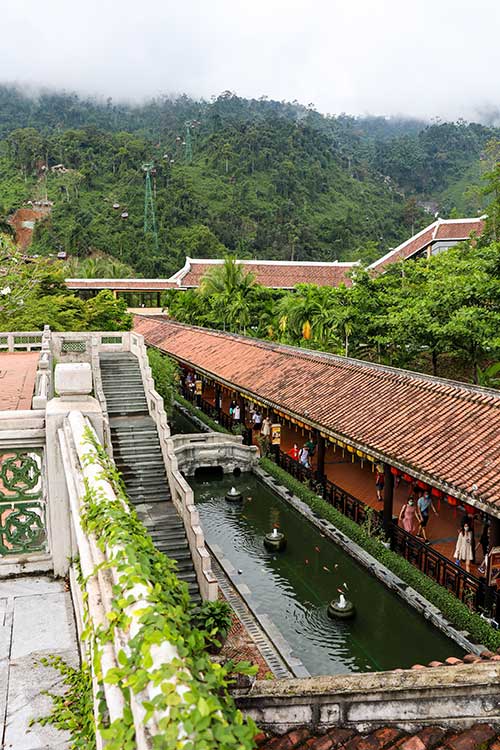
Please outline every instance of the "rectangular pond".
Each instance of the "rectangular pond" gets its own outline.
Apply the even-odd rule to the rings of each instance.
[[[242,582],[248,585],[259,612],[267,614],[289,643],[294,653],[312,675],[375,671],[410,667],[414,664],[464,655],[460,647],[413,610],[324,535],[306,519],[275,494],[253,474],[243,474],[239,477],[227,476],[219,479],[206,475],[190,478],[205,535],[209,544],[218,545],[237,571]],[[347,621],[332,620],[326,615],[330,600],[338,598],[337,589],[346,582],[348,587],[348,597],[354,602],[357,612],[355,619]],[[286,551],[276,554],[269,553],[263,546],[263,537],[274,525],[278,525],[288,539]],[[244,500],[238,503],[225,501],[225,493],[234,485],[243,495]]]

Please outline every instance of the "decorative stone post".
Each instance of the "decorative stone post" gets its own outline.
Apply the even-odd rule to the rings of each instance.
[[[48,511],[48,528],[50,547],[56,576],[63,576],[67,573],[72,552],[71,537],[71,524],[67,483],[61,452],[58,433],[63,426],[64,420],[71,411],[78,411],[88,417],[98,436],[99,440],[103,442],[103,418],[101,408],[97,400],[89,395],[92,391],[92,373],[90,363],[66,363],[56,365],[54,386],[58,397],[52,399],[48,402],[46,412],[46,444]]]

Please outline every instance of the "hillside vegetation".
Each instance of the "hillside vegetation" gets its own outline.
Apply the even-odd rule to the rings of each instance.
[[[63,249],[77,258],[103,253],[131,266],[143,276],[168,275],[179,267],[185,256],[207,257],[230,252],[242,257],[309,260],[361,259],[367,263],[430,221],[417,204],[417,199],[442,199],[447,211],[481,208],[482,195],[462,183],[465,174],[479,180],[479,159],[487,142],[498,135],[494,130],[479,125],[460,123],[426,125],[414,120],[323,116],[301,104],[242,99],[228,92],[209,102],[186,98],[156,100],[136,107],[81,99],[76,95],[47,93],[28,99],[12,88],[0,87],[0,213],[8,214],[28,200],[47,197],[55,202],[51,217],[36,226],[32,251],[43,255]],[[152,160],[156,166],[154,185],[159,242],[157,252],[151,236],[144,236],[144,173],[141,165]],[[185,141],[191,137],[192,159]],[[62,163],[66,171],[51,169]]]

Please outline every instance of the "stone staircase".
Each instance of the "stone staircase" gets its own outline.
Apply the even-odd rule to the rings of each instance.
[[[172,559],[177,560],[179,578],[187,583],[191,597],[195,602],[200,600],[199,589],[183,523],[171,500],[160,443],[155,423],[149,415],[138,360],[134,355],[127,353],[100,353],[100,362],[102,383],[110,420],[111,436],[115,463],[122,476],[130,500],[150,534],[157,549]]]

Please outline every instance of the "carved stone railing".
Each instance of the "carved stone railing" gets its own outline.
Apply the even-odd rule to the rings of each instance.
[[[171,437],[174,447],[174,452],[179,467],[185,475],[192,476],[198,468],[222,468],[224,473],[232,473],[236,468],[244,472],[252,470],[252,466],[258,462],[258,450],[256,446],[247,446],[242,444],[243,437],[216,432],[180,434]]]
[[[11,352],[18,351],[39,351],[42,347],[42,331],[36,331],[32,332],[16,332],[0,333],[0,351],[7,351]]]
[[[151,704],[164,687],[177,693],[179,702],[186,700],[187,688],[177,678],[177,674],[185,674],[181,667],[182,660],[175,646],[165,640],[151,648],[151,663],[148,668],[151,672],[169,663],[175,665],[172,677],[163,681],[166,685],[147,682],[141,693],[137,694],[130,690],[123,691],[105,676],[120,666],[119,652],[129,653],[128,641],[138,634],[143,625],[141,618],[145,607],[152,606],[152,585],[130,584],[127,577],[115,566],[114,561],[124,552],[117,543],[102,551],[93,535],[87,535],[81,527],[81,513],[87,489],[99,503],[116,502],[117,498],[111,484],[104,478],[95,447],[87,436],[87,430],[92,429],[89,421],[78,411],[69,414],[58,434],[68,485],[74,543],[74,553],[78,553],[87,602],[86,611],[74,566],[70,574],[71,587],[77,611],[77,621],[80,627],[87,620],[91,632],[104,628],[112,617],[116,617],[115,590],[120,590],[127,603],[123,606],[128,619],[127,631],[116,629],[114,641],[102,644],[100,656],[101,668],[101,685],[110,722],[120,720],[126,711],[131,710],[135,732],[135,747],[139,750],[149,750],[154,744],[153,738],[158,732],[158,721],[163,714],[153,711],[146,721],[144,704]],[[97,733],[97,748],[102,748],[105,744],[98,729]],[[95,695],[95,716],[103,714]],[[179,738],[185,735],[182,725],[178,723]],[[128,512],[128,507],[123,503],[124,510]],[[85,654],[91,663],[90,654]]]
[[[49,547],[45,453],[45,416],[43,411],[23,411],[0,412],[0,577],[23,573],[49,571],[52,565]]]
[[[211,569],[210,556],[206,548],[203,531],[200,524],[199,515],[194,503],[193,491],[180,472],[162,398],[156,391],[143,337],[131,331],[130,338],[130,350],[138,358],[149,412],[157,427],[163,457],[172,500],[183,521],[202,599],[214,600],[218,597],[217,581]]]

